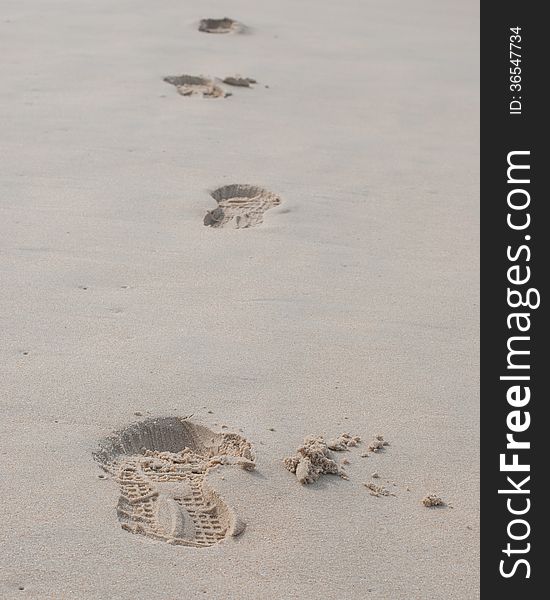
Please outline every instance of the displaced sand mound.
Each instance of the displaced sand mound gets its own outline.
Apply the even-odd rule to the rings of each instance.
[[[346,451],[351,447],[356,445],[361,441],[359,437],[345,433],[336,438],[331,440],[327,443],[322,436],[308,436],[304,441],[303,445],[297,449],[296,455],[285,458],[283,462],[286,469],[295,474],[299,482],[303,484],[309,484],[315,482],[322,474],[335,474],[346,480],[348,478],[344,470],[331,456],[331,451]]]
[[[207,472],[216,465],[237,464],[246,469],[254,468],[254,459],[251,446],[245,439],[234,433],[216,434],[207,428],[176,417],[145,420],[128,426],[101,441],[94,457],[101,465],[120,484],[120,495],[116,512],[123,529],[173,544],[200,547],[210,546],[229,536],[239,535],[244,529],[244,525],[215,491],[205,484]]]
[[[423,498],[422,503],[424,506],[429,508],[434,507],[446,506],[445,502],[442,499],[442,498],[435,494],[429,494]]]
[[[369,444],[367,448],[368,451],[371,452],[375,453],[389,445],[389,442],[385,441],[382,435],[377,435],[374,440],[372,440]]]

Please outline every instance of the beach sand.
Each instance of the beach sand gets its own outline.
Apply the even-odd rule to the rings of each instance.
[[[478,3],[471,2],[351,0],[347,2],[128,0],[3,0],[0,17],[0,156],[0,296],[1,466],[0,597],[44,599],[315,599],[470,599],[479,597],[478,485],[479,141]],[[193,423],[242,435],[254,448],[256,471],[224,465],[208,474],[209,483],[247,526],[243,533],[206,548],[172,545],[123,531],[117,518],[118,484],[92,457],[102,437],[147,417],[190,416]],[[311,485],[301,485],[282,463],[310,435],[335,437],[344,431],[362,437],[363,444],[334,456],[347,459],[346,476],[324,475]],[[218,205],[211,192],[229,184],[257,186],[274,199],[250,228],[207,227],[203,221]],[[162,78],[183,75],[223,78],[239,75],[257,80],[251,87],[223,86],[229,97],[183,96]],[[199,20],[228,16],[248,29],[217,35],[198,31]],[[364,485],[376,473],[376,482],[396,495],[374,497]],[[375,454],[365,451],[379,433],[391,444]],[[448,505],[427,509],[421,500],[434,493]]]

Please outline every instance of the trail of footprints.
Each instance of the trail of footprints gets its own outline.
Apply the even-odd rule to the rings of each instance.
[[[251,445],[239,435],[227,433],[217,434],[206,428],[182,418],[169,417],[147,420],[133,424],[101,441],[94,457],[119,485],[120,493],[117,508],[117,515],[122,528],[127,531],[176,545],[199,547],[212,546],[227,537],[239,535],[244,529],[244,524],[218,494],[206,482],[208,471],[218,465],[235,463],[247,469],[255,468]],[[282,202],[278,196],[260,187],[246,184],[234,184],[221,187],[210,193],[218,206],[206,214],[203,224],[214,228],[234,227],[238,229],[256,226],[263,222],[263,213]],[[200,96],[204,98],[225,98],[231,95],[221,84],[241,88],[253,86],[257,81],[249,77],[229,76],[222,79],[185,75],[164,77],[164,81],[176,87],[177,92],[183,96]],[[200,32],[215,34],[244,33],[247,27],[228,17],[220,19],[201,19],[198,28]]]
[[[216,466],[236,464],[249,471],[255,467],[251,444],[238,434],[214,432],[185,418],[166,417],[147,419],[129,426],[102,440],[93,456],[120,486],[117,513],[121,527],[129,532],[172,544],[200,548],[212,546],[228,537],[237,536],[244,531],[245,524],[207,482],[208,472]],[[210,193],[218,205],[206,214],[203,225],[215,228],[249,228],[262,224],[264,213],[282,202],[278,196],[261,187],[245,184],[224,185]],[[344,434],[326,443],[322,436],[309,436],[295,454],[284,459],[284,466],[295,475],[301,484],[312,483],[325,473],[333,473],[347,480],[347,475],[342,466],[332,459],[331,451],[345,451],[361,442],[359,437]],[[208,98],[225,98],[231,95],[221,84],[239,88],[249,88],[258,82],[254,79],[237,75],[219,79],[185,74],[165,77],[164,81],[174,86],[180,95]],[[226,17],[221,19],[201,19],[198,28],[200,32],[215,34],[244,33],[248,28],[234,20]],[[364,484],[372,495],[394,495],[382,486],[370,482]],[[446,505],[438,495],[430,494],[421,502],[429,507]],[[369,452],[376,452],[388,444],[379,436],[368,447]],[[350,464],[346,459],[341,464]]]
[[[213,228],[228,228],[243,229],[257,226],[262,223],[264,213],[271,208],[277,206],[281,203],[281,199],[271,192],[260,187],[246,184],[233,184],[218,188],[211,193],[212,198],[217,201],[217,207],[208,211],[203,221],[204,225]],[[258,83],[254,78],[237,75],[220,78],[183,74],[163,77],[165,82],[174,86],[180,95],[186,97],[198,96],[203,98],[214,99],[227,98],[233,94],[222,85],[238,88],[249,88]],[[218,19],[202,19],[197,29],[201,32],[215,34],[244,33],[247,29],[243,24],[228,17]]]

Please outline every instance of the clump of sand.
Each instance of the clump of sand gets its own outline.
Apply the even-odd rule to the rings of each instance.
[[[331,451],[341,452],[358,445],[362,439],[357,436],[353,436],[348,433],[343,433],[339,436],[326,442],[323,436],[310,436],[306,437],[302,446],[296,450],[296,455],[285,458],[283,462],[286,469],[295,474],[299,482],[303,484],[314,483],[322,474],[335,474],[344,479],[348,479],[347,475],[344,470],[331,456]]]
[[[349,450],[350,447],[355,447],[361,442],[361,438],[358,436],[352,436],[348,433],[343,433],[336,438],[330,439],[327,443],[328,449],[335,451],[344,451]]]
[[[430,507],[445,506],[445,502],[438,495],[434,494],[430,494],[423,498],[422,503],[425,507]]]
[[[252,447],[250,443],[239,435],[235,433],[223,433],[220,442],[218,443],[217,452],[220,455],[239,457],[246,459],[251,462],[255,461],[252,451]]]
[[[375,453],[387,446],[389,446],[389,442],[384,440],[383,436],[381,435],[377,435],[373,441],[371,441],[367,448],[368,451]]]

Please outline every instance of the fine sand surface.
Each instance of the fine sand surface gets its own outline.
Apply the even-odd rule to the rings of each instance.
[[[0,9],[0,395],[0,511],[0,597],[54,600],[307,599],[472,599],[478,597],[478,4],[470,0],[350,0],[343,2],[300,0],[3,0]],[[256,471],[224,463],[206,476],[232,523],[246,522],[244,533],[204,547],[174,544],[125,531],[117,514],[120,485],[93,457],[101,438],[147,418],[192,415],[191,422],[215,432],[236,432],[253,446]],[[304,486],[281,463],[310,435],[332,438],[346,431],[364,438],[361,445],[333,455],[350,479],[326,474]],[[183,74],[208,78],[249,77],[258,81],[250,87],[222,86],[232,96],[204,97],[162,81]],[[243,32],[199,33],[199,20],[228,16],[248,27]],[[390,445],[362,459],[369,443],[380,433]],[[434,493],[453,506],[426,508],[421,500]],[[189,463],[204,476],[202,445]],[[395,495],[373,495],[371,482]],[[188,523],[173,530],[185,540]]]

